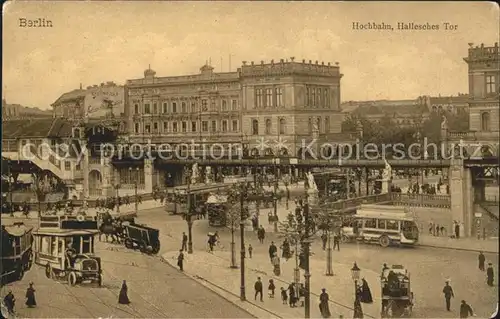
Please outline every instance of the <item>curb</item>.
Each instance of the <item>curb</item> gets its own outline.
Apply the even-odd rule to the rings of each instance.
[[[486,250],[478,249],[467,248],[453,247],[448,247],[436,245],[426,244],[418,244],[417,247],[428,247],[438,249],[457,250],[461,251],[476,252],[476,253],[481,251],[484,253],[493,254],[497,254],[498,256],[499,252],[497,251]]]
[[[258,310],[255,312],[264,312],[271,316],[268,318],[277,318],[282,319],[282,317],[277,314],[247,300],[242,302],[238,299],[241,297],[228,290],[202,277],[196,275],[192,275],[185,272],[178,271],[187,277],[199,283],[208,289],[246,313],[247,313],[253,318],[263,318],[262,316],[258,316],[251,312]],[[162,256],[160,257],[160,261],[178,270],[176,266]],[[251,307],[258,308],[253,310],[247,309],[240,303],[248,304]],[[226,294],[229,294],[239,301],[232,300],[226,296],[222,294],[221,295],[221,291]]]

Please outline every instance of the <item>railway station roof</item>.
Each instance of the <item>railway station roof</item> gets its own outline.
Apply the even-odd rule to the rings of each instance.
[[[70,137],[72,133],[72,126],[70,122],[61,118],[51,118],[47,119],[20,120],[8,121],[2,122],[2,138],[5,139],[30,138],[40,138],[55,137],[57,138]]]

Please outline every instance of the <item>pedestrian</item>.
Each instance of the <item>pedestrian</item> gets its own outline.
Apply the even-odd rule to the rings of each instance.
[[[452,311],[450,310],[451,302],[451,298],[454,297],[454,293],[452,288],[449,284],[449,281],[446,281],[445,286],[443,289],[443,292],[445,297],[446,305],[446,310],[448,311]]]
[[[320,295],[320,302],[319,307],[322,318],[329,318],[332,316],[331,315],[328,302],[329,302],[329,296],[326,292],[326,289],[324,288],[323,287],[322,292]]]
[[[325,232],[323,232],[321,236],[322,245],[322,249],[325,250],[326,248],[327,240],[328,238]]]
[[[35,289],[33,288],[33,284],[31,281],[29,284],[29,288],[27,288],[26,295],[25,294],[26,299],[26,303],[25,303],[28,308],[32,308],[36,306]]]
[[[272,263],[273,256],[274,257],[277,252],[277,248],[274,243],[275,242],[271,242],[271,244],[270,244],[268,252],[269,252],[269,256]]]
[[[263,285],[260,277],[258,277],[257,280],[254,285],[255,293],[254,299],[257,300],[257,296],[260,295],[260,301],[263,302]]]
[[[295,284],[291,283],[288,288],[289,292],[289,306],[293,308],[294,307],[296,307],[297,298],[294,285]]]
[[[119,298],[118,303],[121,304],[125,305],[130,304],[130,301],[128,297],[128,287],[126,283],[126,280],[123,280],[122,286],[120,291],[119,294]]]
[[[14,314],[15,312],[15,302],[16,300],[11,290],[9,290],[9,292],[4,298],[4,304],[10,314]]]
[[[369,303],[373,303],[373,299],[372,296],[371,291],[367,282],[364,278],[362,278],[361,297],[360,303],[361,302],[371,304]]]
[[[283,304],[286,305],[288,303],[288,299],[287,290],[284,289],[284,287],[281,287],[281,296]]]
[[[273,279],[270,279],[269,282],[268,290],[269,294],[269,298],[274,298],[275,294],[275,287],[276,289]]]
[[[183,267],[184,257],[183,250],[181,250],[180,249],[179,254],[177,258],[177,264],[181,272],[182,270],[183,272]]]
[[[446,230],[444,226],[441,226],[441,230],[440,228],[441,232],[441,235],[444,236],[446,235],[445,230]]]
[[[460,226],[458,222],[456,221],[454,221],[454,226],[455,238],[458,239],[460,238]]]
[[[436,224],[436,228],[435,232],[436,236],[438,236],[439,238],[440,228],[439,224]]]
[[[479,270],[484,271],[485,269],[485,257],[482,251],[481,251],[478,257],[479,266]]]
[[[184,231],[182,237],[182,242],[181,251],[187,251],[187,245],[188,237],[185,233]]]
[[[460,310],[460,318],[468,318],[470,314],[470,316],[472,316],[474,315],[473,311],[470,305],[465,302],[467,301],[463,300],[461,301]]]
[[[493,286],[494,280],[494,273],[492,265],[492,263],[488,263],[488,267],[486,271],[487,275],[487,283],[489,286]]]
[[[280,276],[281,272],[280,263],[280,258],[279,258],[277,253],[276,252],[272,260],[274,274],[277,276]]]
[[[334,250],[336,246],[337,248],[337,250],[340,251],[340,233],[336,232],[334,235],[334,243],[333,248]]]
[[[251,244],[249,244],[248,250],[249,254],[249,258],[253,258],[252,257],[253,248]]]
[[[429,224],[429,235],[433,235],[432,234],[434,227],[433,223],[431,221]]]

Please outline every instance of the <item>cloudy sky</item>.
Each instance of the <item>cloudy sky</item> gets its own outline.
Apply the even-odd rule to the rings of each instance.
[[[499,10],[494,3],[404,3],[268,2],[91,2],[11,2],[4,5],[3,36],[3,96],[8,102],[47,108],[63,93],[79,87],[110,81],[123,84],[126,79],[140,78],[149,64],[161,76],[193,74],[210,58],[216,71],[228,72],[231,54],[231,70],[235,71],[243,60],[259,62],[292,57],[314,61],[339,62],[342,74],[342,100],[398,99],[411,98],[424,94],[447,95],[468,91],[467,66],[462,58],[467,55],[468,43],[493,45],[498,40]],[[398,22],[407,22],[439,24],[439,31],[367,31],[353,30],[353,22],[367,23],[371,22],[391,24],[396,28]],[[19,28],[19,18],[33,19],[44,18],[53,22],[53,28]],[[455,31],[444,31],[444,22],[459,26]]]

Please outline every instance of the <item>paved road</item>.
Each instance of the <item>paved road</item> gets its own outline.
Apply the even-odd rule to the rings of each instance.
[[[477,254],[473,252],[460,251],[420,247],[412,249],[392,248],[383,249],[374,245],[344,244],[339,252],[335,252],[333,257],[336,262],[351,266],[355,260],[363,271],[380,272],[383,263],[392,264],[401,264],[408,268],[412,276],[412,288],[416,296],[415,317],[449,317],[449,313],[445,311],[442,289],[446,279],[450,279],[457,299],[453,301],[455,309],[462,298],[472,305],[479,316],[488,316],[493,312],[498,301],[498,287],[487,287],[485,274],[477,269]],[[140,221],[159,227],[164,238],[163,250],[169,251],[179,249],[182,231],[187,231],[186,222],[176,216],[170,216],[164,213],[151,211],[140,215]],[[206,249],[206,234],[214,229],[209,227],[207,221],[201,220],[194,223],[193,230],[195,255],[197,249]],[[247,243],[251,243],[254,248],[254,254],[267,254],[268,244],[274,235],[270,234],[264,245],[258,243],[253,233],[247,233]],[[314,259],[325,260],[325,256],[318,243],[314,243],[312,249],[315,254]],[[219,229],[224,246],[229,248],[230,234],[228,229]],[[494,264],[494,270],[498,269],[497,256],[486,254],[486,259]],[[324,274],[324,266],[317,266],[322,269],[312,269],[313,276],[318,276]],[[378,283],[371,282],[372,289],[379,289]],[[239,239],[236,235],[237,246],[239,247]],[[496,270],[496,280],[498,275]]]
[[[102,258],[104,273],[104,282],[101,288],[89,286],[70,287],[65,283],[53,281],[46,278],[42,267],[36,265],[25,276],[22,281],[14,283],[2,288],[2,299],[10,288],[18,300],[16,309],[19,317],[58,318],[94,318],[105,317],[136,318],[250,318],[249,314],[168,265],[160,261],[158,257],[150,257],[134,251],[127,250],[123,247],[101,243],[98,244],[99,254]],[[26,308],[24,304],[25,289],[30,281],[34,282],[38,307],[33,309]],[[126,306],[117,303],[122,280],[127,280],[131,304]]]

